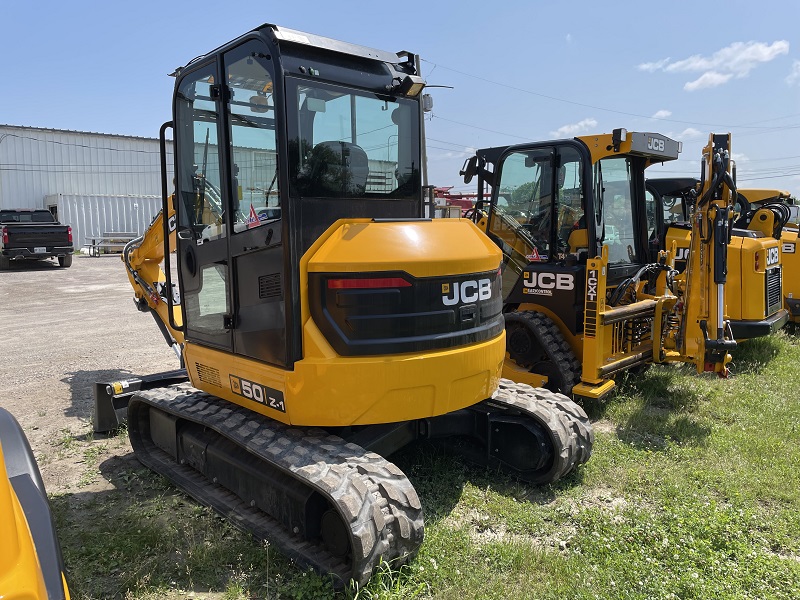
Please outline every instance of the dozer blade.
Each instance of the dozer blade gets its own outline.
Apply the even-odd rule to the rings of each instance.
[[[94,409],[92,416],[93,420],[93,429],[95,433],[105,433],[116,429],[126,423],[128,403],[135,392],[186,382],[188,378],[185,368],[176,370],[123,380],[96,382],[93,387]]]
[[[422,509],[416,491],[400,469],[382,457],[320,429],[287,426],[189,387],[188,383],[134,394],[128,406],[128,429],[133,449],[141,462],[172,481],[202,503],[210,506],[256,537],[266,540],[302,566],[309,566],[322,573],[333,573],[335,585],[345,585],[351,580],[363,586],[381,561],[399,565],[415,555],[423,539]]]

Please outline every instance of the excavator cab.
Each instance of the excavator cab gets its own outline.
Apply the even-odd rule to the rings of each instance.
[[[420,103],[421,82],[412,57],[386,53],[376,58],[363,48],[275,27],[264,27],[177,70],[175,101],[175,201],[178,267],[182,297],[186,340],[289,369],[303,356],[299,268],[301,258],[333,223],[344,218],[388,219],[417,218],[422,215]]]

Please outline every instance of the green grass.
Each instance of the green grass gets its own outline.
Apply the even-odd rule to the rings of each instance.
[[[376,599],[606,598],[791,599],[800,597],[800,449],[800,340],[783,333],[742,344],[734,355],[734,375],[729,381],[695,374],[685,366],[652,367],[640,376],[623,378],[618,392],[602,406],[589,407],[598,435],[592,460],[567,479],[542,489],[462,465],[461,461],[428,447],[413,448],[393,458],[416,486],[425,509],[426,538],[416,559],[399,570],[384,564],[366,588],[335,594],[325,579],[297,568],[274,551],[257,544],[129,459],[110,458],[94,467],[117,487],[98,496],[79,493],[52,498],[74,598],[363,598]],[[105,454],[83,457],[103,461]]]

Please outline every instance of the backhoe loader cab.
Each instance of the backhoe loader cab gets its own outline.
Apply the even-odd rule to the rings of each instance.
[[[611,134],[479,150],[465,168],[467,179],[476,173],[479,177],[479,208],[485,217],[478,225],[504,250],[503,295],[507,322],[518,318],[510,310],[525,306],[533,306],[552,323],[568,345],[560,357],[550,356],[525,324],[508,327],[508,349],[513,363],[527,368],[534,368],[552,388],[569,393],[581,373],[577,362],[583,354],[582,341],[585,305],[587,259],[608,253],[607,282],[611,287],[634,275],[647,261],[649,244],[646,233],[644,170],[651,164],[677,159],[680,143],[660,135],[617,130]],[[483,198],[483,181],[491,185],[491,198]],[[497,202],[505,195],[507,202]]]
[[[336,584],[365,583],[380,563],[400,564],[414,555],[423,539],[422,507],[409,479],[385,457],[415,440],[459,437],[458,451],[473,462],[506,470],[531,483],[553,482],[590,458],[593,435],[586,414],[566,397],[500,379],[505,347],[500,279],[501,251],[468,219],[423,219],[424,141],[418,57],[405,52],[393,54],[266,24],[177,70],[172,121],[161,127],[163,210],[145,234],[126,246],[123,257],[139,310],[151,313],[186,367],[181,371],[95,386],[96,430],[113,427],[125,405],[131,443],[139,460],[298,562],[334,576]],[[171,197],[166,182],[166,130],[174,128],[175,190]],[[168,253],[176,251],[178,291],[167,293],[175,278]]]
[[[600,399],[614,388],[613,374],[649,362],[683,360],[695,363],[699,371],[712,370],[725,374],[729,341],[723,325],[701,332],[700,320],[690,320],[687,328],[696,328],[694,340],[706,340],[690,348],[688,329],[680,329],[687,313],[677,297],[686,295],[689,281],[675,282],[665,256],[651,262],[650,253],[657,241],[648,229],[655,207],[647,202],[644,172],[649,165],[677,159],[682,144],[660,135],[616,130],[610,134],[479,150],[462,171],[467,183],[477,174],[479,196],[473,219],[503,251],[503,297],[507,336],[507,359],[504,364],[504,377],[580,396]],[[729,165],[726,135],[710,141],[705,160],[720,173]],[[710,253],[700,259],[706,301],[710,294],[722,297],[706,274]],[[722,209],[730,194],[716,189],[707,193]],[[722,310],[706,308],[705,316],[714,312],[722,320]],[[491,196],[484,198],[484,183],[491,187]],[[721,173],[713,184],[723,190]],[[706,349],[713,347],[718,349],[707,356]]]

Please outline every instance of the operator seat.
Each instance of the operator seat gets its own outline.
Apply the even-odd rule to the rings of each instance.
[[[310,170],[310,178],[321,187],[325,195],[361,196],[365,193],[367,180],[369,173],[368,157],[365,151],[357,144],[341,141],[324,141],[315,145],[309,158]]]

